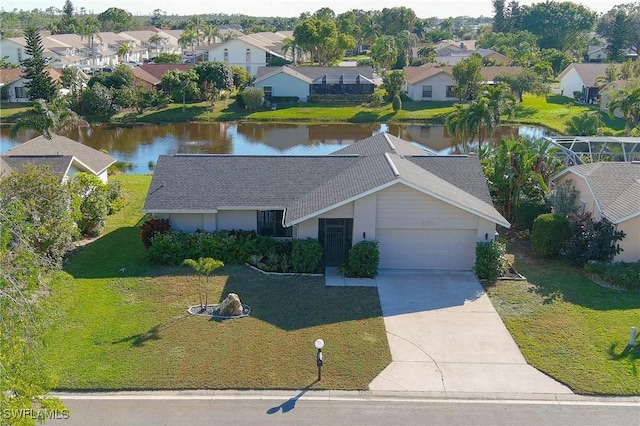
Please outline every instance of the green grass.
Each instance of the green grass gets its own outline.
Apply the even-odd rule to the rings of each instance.
[[[22,116],[27,112],[31,110],[31,103],[16,103],[2,102],[0,105],[0,120],[3,125],[8,124],[13,124],[18,118]]]
[[[518,245],[516,253],[516,269],[527,278],[529,282],[499,281],[494,285],[487,286],[487,291],[494,305],[528,362],[540,370],[569,386],[574,391],[581,394],[640,395],[640,342],[632,347],[627,347],[631,327],[640,325],[640,291],[614,290],[597,285],[579,270],[560,262],[535,259],[525,246]]]
[[[314,340],[325,339],[325,366],[322,382],[313,385],[316,389],[364,389],[391,361],[376,288],[326,288],[321,277],[276,277],[263,275],[243,266],[227,266],[216,271],[209,284],[209,301],[216,304],[230,292],[235,292],[253,309],[249,317],[235,320],[215,321],[186,314],[187,306],[199,304],[198,290],[199,278],[187,267],[172,268],[151,266],[145,262],[144,249],[139,237],[140,209],[150,181],[150,176],[120,176],[129,204],[109,219],[106,235],[76,251],[51,287],[51,298],[58,310],[54,325],[46,340],[45,358],[60,378],[58,388],[79,390],[232,388],[245,389],[300,389],[311,385],[316,377]]]

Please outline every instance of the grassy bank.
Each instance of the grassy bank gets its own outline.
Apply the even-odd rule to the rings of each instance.
[[[235,292],[253,309],[249,317],[235,320],[217,321],[187,315],[186,308],[199,302],[198,290],[199,278],[188,268],[167,268],[147,265],[139,235],[140,209],[150,181],[150,176],[121,176],[128,203],[126,208],[109,218],[108,231],[103,237],[81,248],[71,258],[52,286],[52,297],[59,309],[55,326],[47,338],[45,358],[60,377],[59,389],[151,389],[230,388],[249,389],[272,388],[299,389],[311,385],[316,376],[314,340],[324,338],[326,365],[322,381],[314,388],[349,389],[366,389],[369,383],[391,361],[376,290],[369,288],[326,288],[320,277],[270,277],[241,266],[227,266],[217,271],[209,286],[209,303],[217,303],[230,292]]]
[[[566,384],[578,394],[640,395],[640,342],[633,347],[627,347],[631,326],[640,326],[640,291],[616,290],[597,285],[579,270],[560,262],[535,259],[523,244],[516,248],[516,269],[528,278],[528,282],[500,281],[486,288],[491,300],[528,362],[549,375]]]

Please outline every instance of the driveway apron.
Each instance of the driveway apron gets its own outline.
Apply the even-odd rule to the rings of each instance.
[[[474,274],[470,272],[444,271],[382,271],[377,278],[377,285],[393,362],[370,384],[370,390],[389,391],[416,391],[437,392],[445,394],[452,392],[492,393],[545,394],[571,393],[570,389],[529,365],[525,360]]]

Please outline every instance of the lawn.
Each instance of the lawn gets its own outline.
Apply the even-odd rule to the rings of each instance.
[[[511,247],[516,256],[516,269],[528,278],[528,282],[501,281],[486,287],[491,300],[528,362],[549,375],[569,386],[574,392],[583,394],[640,395],[640,342],[633,347],[627,347],[631,326],[640,327],[640,291],[609,289],[596,284],[577,269],[560,262],[535,259],[523,242]]]
[[[128,201],[127,207],[108,219],[107,234],[74,253],[51,287],[51,297],[58,307],[54,326],[46,339],[45,358],[60,378],[58,388],[78,390],[153,389],[301,389],[313,384],[316,374],[314,340],[324,338],[325,367],[322,381],[312,386],[321,389],[367,389],[370,381],[386,367],[391,360],[376,289],[372,288],[326,288],[321,277],[266,276],[243,266],[226,266],[215,272],[209,283],[209,301],[218,302],[230,292],[238,293],[242,301],[252,307],[251,316],[241,319],[218,321],[187,315],[187,307],[198,303],[198,277],[187,267],[170,268],[147,265],[144,256],[144,249],[138,235],[142,203],[150,181],[150,176],[120,176]]]

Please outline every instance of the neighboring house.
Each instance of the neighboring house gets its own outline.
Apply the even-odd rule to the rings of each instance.
[[[475,248],[477,241],[493,241],[497,225],[509,227],[509,223],[497,212],[492,203],[485,177],[477,157],[456,156],[450,157],[429,155],[416,146],[388,134],[382,133],[355,143],[331,155],[323,156],[164,155],[159,157],[143,210],[159,218],[169,218],[174,229],[192,232],[199,229],[210,231],[239,229],[256,231],[260,235],[288,238],[317,238],[323,247],[325,266],[334,266],[342,263],[350,247],[360,241],[375,240],[379,242],[381,268],[418,269],[472,270],[475,260]]]
[[[144,88],[156,90],[160,86],[161,78],[159,78],[145,70],[143,67],[146,67],[146,65],[141,65],[143,66],[133,67],[132,70],[133,74],[138,82],[140,82]]]
[[[132,69],[135,77],[147,88],[159,88],[163,74],[171,70],[177,69],[183,71],[187,71],[193,68],[194,64],[160,64],[149,63],[138,66]]]
[[[322,67],[300,66],[283,66],[279,67],[258,67],[256,78],[253,85],[264,91],[266,100],[272,97],[297,97],[301,101],[306,101],[309,95],[318,94],[351,94],[358,95],[374,93],[375,85],[373,78],[373,69],[369,67]]]
[[[564,96],[574,98],[574,92],[578,92],[582,93],[582,100],[586,103],[595,103],[599,99],[600,93],[599,93],[602,83],[597,82],[598,77],[605,76],[605,69],[612,64],[602,63],[571,63],[557,78],[560,83],[560,93]]]
[[[587,48],[586,58],[586,62],[606,62],[608,58],[608,54],[606,50],[606,45],[589,45]],[[638,55],[632,48],[628,48],[624,51],[626,59],[636,59]]]
[[[181,53],[182,51],[178,43],[178,37],[163,30],[151,28],[146,30],[130,31],[125,31],[118,34],[120,36],[132,42],[135,46],[134,50],[138,51],[143,60],[153,58],[157,56],[161,53]]]
[[[21,68],[17,68],[15,69],[0,69],[0,87],[2,87],[2,100],[5,100],[9,102],[30,102],[28,95],[28,88],[24,85],[29,81],[23,77],[23,72]],[[47,67],[47,71],[55,83],[59,81],[61,75],[59,71]],[[61,89],[62,93],[65,89]]]
[[[21,169],[25,164],[30,163],[38,165],[48,165],[54,173],[60,175],[63,181],[79,172],[85,172],[93,174],[99,178],[102,182],[107,183],[108,179],[107,171],[108,167],[115,163],[116,159],[109,155],[63,136],[55,135],[49,140],[42,136],[27,141],[3,153],[0,157],[4,163],[2,165],[3,173]]]
[[[407,77],[406,93],[409,98],[415,101],[453,101],[458,100],[454,92],[455,83],[453,77],[452,66],[444,66],[424,65],[420,67],[405,67],[404,71]],[[521,72],[523,68],[519,67],[497,66],[495,67],[482,67],[481,72],[484,84],[493,84],[497,75],[504,74],[511,74]]]
[[[640,163],[598,162],[569,167],[551,179],[554,183],[560,184],[572,179],[574,187],[579,191],[579,198],[577,204],[581,211],[591,213],[594,220],[599,221],[605,218],[614,224],[617,230],[625,232],[626,236],[619,244],[623,251],[614,258],[615,261],[640,262]]]
[[[253,76],[256,76],[259,67],[267,66],[272,60],[287,61],[293,61],[292,52],[283,53],[283,48],[285,44],[285,39],[294,37],[292,31],[282,31],[280,32],[266,32],[243,35],[220,44],[213,45],[209,51],[207,56],[209,61],[216,61],[239,66],[243,68]]]
[[[501,66],[506,66],[511,62],[511,58],[489,49],[478,49],[474,51],[464,51],[452,53],[448,55],[440,56],[435,57],[434,63],[442,65],[448,65],[453,66],[468,58],[475,53],[480,55],[484,59],[490,60]]]

